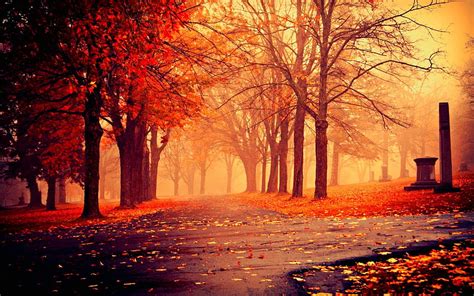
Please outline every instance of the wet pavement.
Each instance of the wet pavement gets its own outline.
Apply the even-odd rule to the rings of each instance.
[[[472,237],[474,212],[433,215],[337,219],[322,218],[289,217],[281,214],[241,204],[234,199],[222,196],[192,198],[187,205],[139,217],[128,222],[55,229],[28,233],[1,233],[0,238],[0,259],[2,263],[2,284],[0,288],[0,295],[22,295],[33,290],[36,294],[61,295],[164,295],[253,295],[298,294],[295,286],[288,274],[299,269],[326,262],[355,257],[368,256],[391,249],[403,249],[427,241]]]

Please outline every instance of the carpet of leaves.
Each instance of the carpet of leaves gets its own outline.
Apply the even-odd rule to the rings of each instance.
[[[301,198],[292,198],[287,194],[257,194],[249,193],[237,196],[241,202],[293,216],[334,217],[350,217],[406,215],[443,213],[447,212],[472,210],[474,203],[474,173],[465,173],[456,176],[453,182],[455,186],[461,187],[462,191],[455,193],[434,194],[432,190],[404,191],[403,187],[412,183],[415,179],[400,179],[389,182],[374,182],[362,184],[332,186],[328,188],[328,198],[321,200],[314,200],[312,190],[305,191],[305,196]]]
[[[428,294],[473,295],[474,289],[474,241],[470,240],[460,243],[456,243],[450,248],[440,245],[440,250],[432,250],[429,254],[413,256],[407,255],[401,258],[390,258],[384,261],[360,263],[359,262],[352,266],[314,266],[312,270],[305,272],[300,280],[317,272],[339,272],[345,275],[345,280],[349,282],[350,288],[344,290],[342,295],[354,293],[368,295],[394,294],[413,295]],[[323,294],[318,286],[305,287],[309,294]]]
[[[50,229],[58,227],[71,227],[111,223],[121,221],[129,221],[134,218],[161,210],[183,205],[185,201],[176,201],[168,199],[156,199],[156,200],[145,202],[132,209],[124,209],[118,208],[118,203],[111,201],[101,202],[100,207],[100,211],[104,217],[99,219],[84,220],[79,218],[82,212],[82,204],[78,203],[59,204],[56,211],[47,211],[44,209],[31,209],[25,208],[2,210],[0,213],[0,231],[26,231]]]

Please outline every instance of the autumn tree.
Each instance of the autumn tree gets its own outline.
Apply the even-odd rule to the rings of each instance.
[[[6,25],[13,34],[6,40],[7,50],[19,56],[22,61],[12,68],[24,67],[38,76],[43,78],[41,83],[45,84],[59,80],[68,80],[71,86],[69,93],[63,95],[61,99],[66,100],[71,97],[80,97],[82,101],[80,113],[84,121],[85,157],[84,203],[83,218],[99,217],[98,196],[100,142],[103,132],[100,122],[104,104],[109,94],[106,87],[110,81],[110,76],[119,65],[128,85],[141,80],[140,74],[147,71],[148,67],[156,64],[156,60],[151,60],[148,53],[162,44],[179,25],[180,18],[186,18],[185,7],[181,2],[173,1],[163,2],[122,2],[103,0],[105,1],[84,1],[80,3],[68,1],[59,3],[47,1],[34,1],[25,6],[17,2],[5,4]],[[27,54],[21,56],[21,51]]]
[[[435,30],[412,18],[414,13],[430,9],[437,6],[442,2],[434,1],[424,4],[414,1],[408,9],[394,10],[373,1],[361,1],[355,4],[351,1],[325,0],[314,0],[313,3],[317,10],[317,16],[308,31],[318,46],[317,55],[319,66],[317,73],[318,95],[305,103],[306,109],[315,120],[316,138],[315,142],[316,150],[316,165],[315,198],[324,198],[327,194],[327,137],[329,106],[333,104],[354,104],[366,107],[367,111],[380,117],[380,121],[397,123],[397,118],[391,115],[383,101],[367,96],[365,92],[364,85],[360,83],[365,76],[370,76],[382,78],[386,75],[397,75],[400,68],[416,69],[426,71],[432,70],[435,53],[426,58],[423,64],[419,63],[414,51],[414,42],[407,36],[409,32],[421,29]]]

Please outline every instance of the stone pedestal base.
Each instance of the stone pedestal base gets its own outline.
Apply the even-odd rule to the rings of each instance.
[[[404,190],[407,191],[420,190],[433,189],[439,186],[439,183],[435,182],[415,182],[408,186],[404,187]]]
[[[434,193],[442,193],[455,192],[459,192],[461,191],[460,188],[449,186],[441,185],[434,187]]]

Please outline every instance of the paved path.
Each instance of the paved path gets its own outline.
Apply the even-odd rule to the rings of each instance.
[[[128,223],[117,223],[21,234],[0,234],[0,259],[2,263],[3,283],[0,287],[0,295],[23,295],[26,290],[33,290],[40,294],[52,294],[83,295],[88,294],[139,295],[169,294],[180,295],[255,295],[296,294],[295,290],[288,280],[287,273],[299,268],[350,257],[366,256],[387,248],[408,246],[419,241],[445,239],[471,235],[474,221],[474,213],[460,213],[447,215],[338,219],[291,218],[274,212],[249,207],[224,197],[226,196],[193,198],[187,206],[143,216]]]

